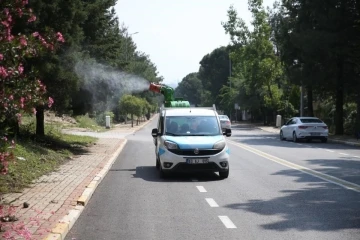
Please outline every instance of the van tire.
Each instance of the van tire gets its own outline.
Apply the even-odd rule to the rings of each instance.
[[[156,169],[160,169],[160,160],[157,154],[156,159]]]
[[[162,168],[161,164],[159,164],[160,166],[159,170],[161,171],[159,171],[160,175],[161,180],[162,179],[166,179],[167,177],[167,173],[165,172],[164,171]]]
[[[229,168],[228,170],[219,172],[219,175],[221,179],[225,179],[228,178],[229,174]]]

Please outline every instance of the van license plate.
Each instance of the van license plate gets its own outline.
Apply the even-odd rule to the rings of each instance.
[[[209,163],[209,159],[205,158],[196,158],[192,159],[186,159],[186,162],[189,164],[205,164]]]

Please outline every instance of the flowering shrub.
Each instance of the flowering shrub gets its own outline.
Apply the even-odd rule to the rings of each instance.
[[[0,123],[7,121],[21,121],[21,112],[36,113],[35,107],[38,105],[46,105],[50,108],[54,101],[51,97],[46,97],[46,87],[37,76],[35,69],[27,65],[27,60],[31,58],[38,57],[43,53],[47,51],[55,51],[61,42],[65,42],[61,33],[50,30],[42,33],[36,32],[29,34],[14,31],[15,23],[18,30],[20,26],[24,31],[28,25],[37,20],[31,9],[27,7],[28,0],[1,0],[0,3]],[[0,174],[6,174],[8,170],[8,163],[14,157],[10,148],[15,146],[14,142],[7,139],[7,130],[0,126]],[[12,225],[11,229],[17,233],[23,232],[25,226],[16,225]],[[0,218],[4,217],[4,209],[0,208]],[[4,236],[13,236],[8,231]]]
[[[26,8],[28,0],[2,0],[0,3],[1,7],[0,18],[0,108],[0,123],[5,120],[12,120],[21,121],[21,113],[24,112],[36,113],[35,108],[36,105],[46,105],[50,108],[54,101],[51,97],[45,98],[46,91],[46,87],[37,76],[36,71],[30,66],[26,66],[26,60],[38,56],[45,51],[54,51],[60,42],[65,42],[61,33],[56,33],[49,31],[41,35],[38,31],[27,35],[20,33],[14,35],[13,28],[18,19],[20,23],[29,24],[37,19],[30,8]],[[4,151],[4,144],[0,144],[0,150],[1,158],[0,172],[6,173],[4,165],[6,160],[10,155]]]

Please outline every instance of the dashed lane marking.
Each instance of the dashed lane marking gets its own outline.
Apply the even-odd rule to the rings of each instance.
[[[205,199],[210,206],[211,207],[219,207],[219,206],[215,201],[214,199],[210,198],[205,198]]]
[[[205,188],[202,186],[196,186],[199,191],[202,192],[207,192]]]
[[[225,226],[227,228],[237,228],[234,224],[230,219],[229,217],[225,216],[218,216],[219,218]]]

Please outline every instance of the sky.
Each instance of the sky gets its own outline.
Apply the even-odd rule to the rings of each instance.
[[[219,47],[228,45],[230,41],[230,37],[226,34],[220,22],[227,22],[227,11],[232,4],[237,11],[239,16],[250,25],[252,17],[248,9],[248,0],[118,0],[116,5],[115,10],[120,22],[124,24],[128,29],[129,34],[136,33],[131,36],[136,45],[138,51],[146,53],[156,66],[160,76],[164,78],[164,83],[174,87],[188,74],[199,70],[199,63],[204,56]],[[275,0],[263,0],[264,6],[272,6]]]

